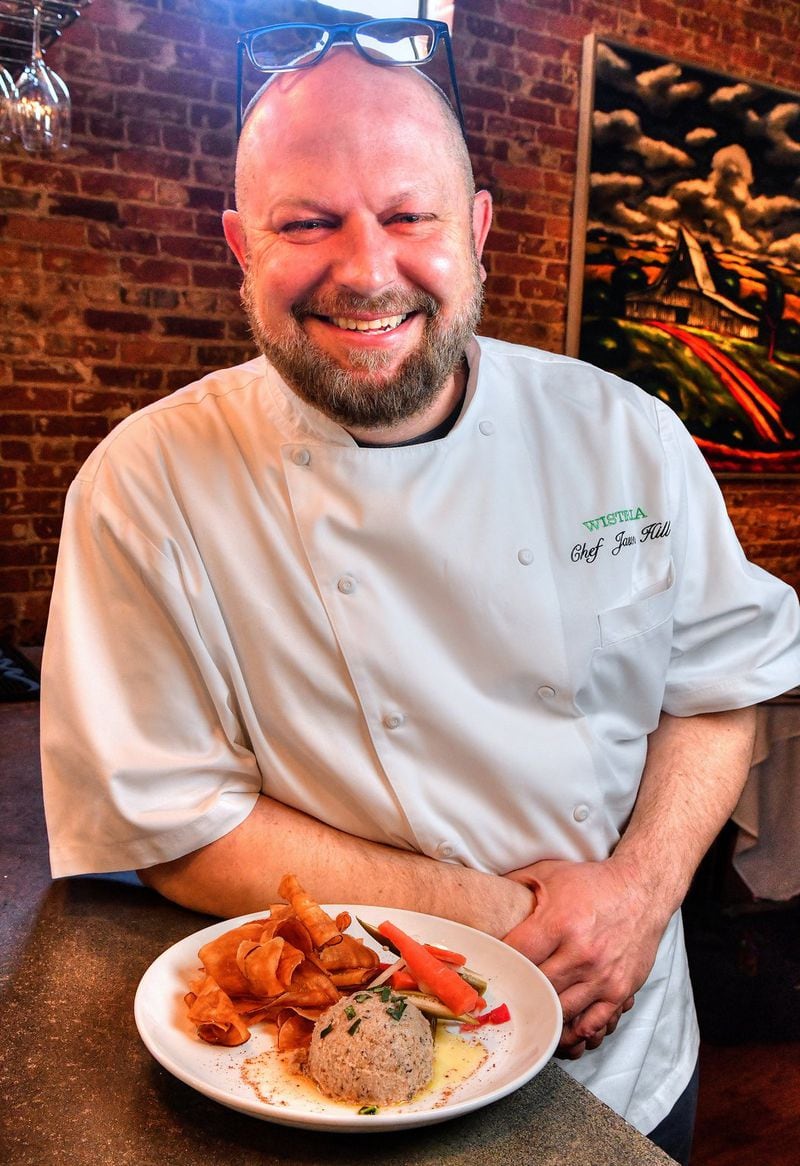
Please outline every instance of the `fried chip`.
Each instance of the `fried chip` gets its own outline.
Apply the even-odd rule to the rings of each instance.
[[[340,993],[327,974],[317,968],[309,961],[305,961],[296,969],[289,987],[286,991],[276,998],[274,1016],[281,1008],[290,1006],[302,1009],[318,1008],[321,1010],[338,1000]]]
[[[248,983],[250,993],[257,997],[271,997],[280,994],[288,988],[295,970],[306,958],[305,953],[288,943],[282,937],[274,936],[264,942],[242,941],[239,945],[236,956],[236,961],[238,968]]]
[[[311,954],[314,950],[314,944],[307,928],[294,914],[289,917],[279,917],[274,921],[270,920],[262,932],[260,940],[263,944],[268,937],[279,936],[306,955]]]
[[[230,998],[209,974],[205,979],[198,993],[188,993],[185,999],[189,1007],[188,1017],[197,1026],[198,1035],[207,1043],[233,1047],[244,1043],[250,1038],[250,1032]]]
[[[250,985],[237,965],[236,956],[240,943],[245,940],[258,942],[267,919],[244,924],[224,933],[200,948],[199,957],[206,972],[213,977],[223,990],[231,997],[251,994]]]
[[[277,1039],[277,1047],[280,1052],[292,1052],[307,1048],[310,1044],[313,1031],[317,1016],[307,1017],[291,1009],[284,1009],[276,1015]]]
[[[290,903],[297,915],[309,931],[314,947],[318,949],[341,942],[342,936],[334,920],[313,900],[308,896],[293,874],[286,874],[279,885],[279,891]]]
[[[341,943],[334,946],[325,948],[313,956],[313,961],[322,969],[329,972],[334,972],[346,969],[367,969],[371,971],[377,969],[380,961],[376,952],[366,946],[360,938],[343,934]]]

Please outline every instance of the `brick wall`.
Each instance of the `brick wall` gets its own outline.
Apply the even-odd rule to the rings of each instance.
[[[235,40],[238,29],[256,24],[276,5],[178,0],[96,0],[48,56],[69,83],[75,108],[73,148],[58,158],[34,158],[14,144],[0,148],[0,266],[5,320],[0,346],[0,489],[0,636],[37,644],[43,635],[65,490],[78,466],[98,440],[125,415],[213,368],[246,358],[252,351],[238,305],[238,269],[227,253],[218,222],[231,188],[234,144]],[[497,215],[488,250],[487,305],[483,330],[503,338],[563,351],[582,36],[590,30],[800,91],[800,7],[795,0],[705,0],[698,11],[692,0],[456,0],[456,54],[478,178],[496,195]],[[800,582],[800,499],[793,483],[739,480],[723,482],[735,522],[750,556],[796,585]]]

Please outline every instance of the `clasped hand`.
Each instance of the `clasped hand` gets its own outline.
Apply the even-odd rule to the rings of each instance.
[[[588,1050],[597,1048],[615,1029],[623,1013],[633,1006],[635,994],[645,981],[653,965],[663,929],[653,905],[613,858],[598,862],[543,861],[509,873],[506,877],[528,886],[536,895],[535,911],[507,935],[504,940],[534,962],[548,978],[559,995],[565,1024],[556,1054],[573,1060]]]

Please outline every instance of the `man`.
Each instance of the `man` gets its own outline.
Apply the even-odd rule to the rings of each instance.
[[[237,164],[237,207],[224,218],[226,236],[244,271],[244,298],[263,358],[206,378],[122,423],[92,456],[70,492],[44,664],[43,764],[54,874],[138,867],[144,882],[192,908],[233,916],[273,901],[281,874],[292,870],[319,899],[415,908],[462,921],[506,939],[542,967],[559,992],[565,1019],[562,1048],[571,1072],[647,1133],[660,1125],[692,1079],[698,1046],[678,910],[696,865],[735,804],[750,763],[755,702],[793,687],[800,676],[800,619],[792,591],[744,560],[706,465],[678,421],[653,398],[577,361],[472,337],[481,305],[481,253],[490,224],[490,198],[474,188],[459,130],[437,92],[413,70],[376,67],[338,48],[321,65],[274,79],[244,125]]]

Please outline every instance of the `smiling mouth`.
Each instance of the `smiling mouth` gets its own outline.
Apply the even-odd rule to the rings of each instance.
[[[365,333],[384,333],[399,327],[412,313],[389,316],[369,320],[346,317],[319,317],[336,327],[343,330]]]

